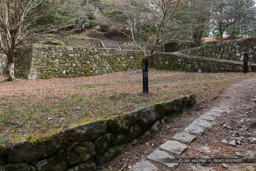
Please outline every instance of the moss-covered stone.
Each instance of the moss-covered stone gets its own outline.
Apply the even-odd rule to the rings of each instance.
[[[138,114],[138,116],[140,127],[141,125],[142,130],[146,130],[156,121],[157,117],[156,113],[154,112],[154,108],[151,106],[147,106],[149,107],[145,107],[145,108],[138,111],[137,110]]]
[[[194,106],[197,102],[196,100],[196,96],[194,95],[190,95],[189,98],[188,106],[190,107]]]
[[[88,162],[81,163],[74,167],[68,170],[69,171],[96,171],[96,163],[93,159],[91,160],[86,161]]]
[[[97,157],[97,163],[100,165],[109,161],[113,159],[122,153],[123,150],[129,147],[128,145],[125,145],[121,146],[116,146],[109,149],[104,155],[100,156]]]
[[[36,167],[38,171],[62,171],[67,169],[68,167],[67,161],[67,157],[64,152],[60,152],[62,153],[58,153],[58,154],[51,157],[47,159],[42,160],[36,163]]]
[[[32,166],[29,165],[25,163],[12,163],[14,164],[5,165],[7,166],[3,167],[3,171],[36,171],[36,169]]]
[[[69,137],[70,139],[74,139],[78,142],[93,141],[101,136],[105,135],[107,131],[107,121],[101,120],[103,121],[98,121],[92,122],[88,124],[85,123],[84,125],[80,124],[82,125],[79,124],[79,126],[73,128],[66,131],[65,132],[65,137]]]
[[[186,109],[189,105],[188,106],[189,102],[189,97],[183,97],[182,100],[182,108]]]
[[[109,149],[109,147],[113,144],[114,138],[113,134],[107,134],[103,136],[98,138],[94,143],[96,152],[99,154],[102,154]]]
[[[65,148],[68,144],[69,143],[68,139],[66,139],[62,131],[58,134],[54,135],[50,134],[52,136],[42,138],[42,139],[36,137],[34,140],[21,140],[24,142],[14,143],[13,146],[7,149],[6,152],[8,156],[8,161],[11,162],[31,162],[41,158],[48,157],[60,151]],[[41,135],[37,136],[41,138]]]
[[[143,128],[140,127],[139,124],[135,124],[132,126],[127,130],[126,131],[126,135],[129,142],[130,142],[135,139],[139,137],[143,134]]]
[[[154,109],[155,114],[156,112],[157,118],[157,119],[161,119],[165,116],[166,116],[168,112],[167,109],[166,105],[163,103],[159,104],[157,104],[153,105]]]
[[[119,146],[127,143],[128,141],[128,139],[126,135],[122,134],[118,135],[114,138],[113,146],[114,145],[115,146]]]
[[[181,113],[183,110],[183,102],[182,104],[183,98],[178,98],[180,99],[173,100],[169,102],[166,103],[166,104],[168,111],[168,115],[170,116],[177,113]]]
[[[67,157],[69,165],[74,165],[79,163],[84,162],[96,156],[97,154],[94,147],[93,143],[89,142],[87,142],[80,144],[74,143],[70,146],[67,149],[67,153],[68,157]]]
[[[122,115],[112,119],[108,120],[107,125],[108,125],[108,129],[115,135],[117,136],[118,135],[123,134],[132,126],[137,123],[138,123],[138,119],[137,112],[132,112],[134,113],[130,113]]]

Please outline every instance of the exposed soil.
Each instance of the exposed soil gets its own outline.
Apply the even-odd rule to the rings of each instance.
[[[255,77],[236,83],[229,87],[227,87],[219,97],[211,103],[206,106],[198,105],[193,109],[185,113],[172,121],[160,130],[145,138],[140,139],[137,144],[126,150],[120,156],[103,167],[108,170],[127,170],[132,166],[143,159],[161,145],[172,137],[172,136],[186,128],[190,123],[208,110],[214,107],[225,109],[227,112],[216,120],[217,124],[212,129],[208,129],[203,136],[197,136],[197,138],[182,155],[173,157],[184,158],[239,158],[234,152],[238,152],[242,154],[244,158],[256,158],[256,144],[251,143],[248,138],[252,137],[256,137],[256,131],[255,127],[256,119],[256,103],[252,99],[256,98],[256,79]],[[181,164],[176,168],[169,169],[168,168],[153,162],[157,166],[162,170],[189,171],[209,170],[213,171],[232,170],[232,171],[241,170],[255,171],[256,167],[256,163],[226,163],[229,168],[223,168],[222,163],[216,164],[217,163],[194,164],[190,163],[186,164]],[[229,142],[233,139],[237,139],[241,138],[241,144],[239,145],[233,146],[221,143],[224,138]],[[235,132],[239,132],[239,137],[234,137],[231,135]],[[230,126],[233,130],[224,128],[223,124]]]

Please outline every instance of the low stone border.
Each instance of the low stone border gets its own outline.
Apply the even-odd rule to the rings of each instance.
[[[71,127],[67,130],[43,139],[34,141],[30,139],[17,143],[13,143],[11,147],[0,150],[0,171],[62,171],[66,170],[70,171],[95,170],[99,166],[111,160],[117,156],[134,140],[142,136],[147,131],[154,127],[156,123],[162,122],[167,117],[174,117],[181,113],[186,109],[196,104],[195,96],[191,95],[174,100],[142,108],[134,112],[115,117],[110,119],[94,121],[87,124],[83,124],[76,127]]]

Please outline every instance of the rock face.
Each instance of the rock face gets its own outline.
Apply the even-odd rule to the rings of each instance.
[[[166,117],[173,118],[189,107],[195,104],[195,96],[184,96],[186,97],[155,105],[141,108],[134,112],[118,116],[110,119],[94,121],[71,127],[65,131],[59,133],[42,139],[31,141],[31,137],[27,140],[22,140],[22,142],[12,144],[12,146],[4,149],[0,149],[0,170],[7,171],[60,171],[64,170],[73,171],[85,171],[83,170],[93,171],[97,169],[96,167],[111,160],[120,154],[125,149],[130,147],[129,143],[133,142],[151,129],[155,129]],[[162,148],[176,154],[182,153],[188,146],[178,142],[173,141],[164,145]],[[158,160],[157,157],[172,157],[165,152],[158,151],[147,157],[158,162],[162,162],[162,160]],[[171,167],[177,166],[177,163],[168,163],[164,162],[166,166]],[[183,133],[189,135],[187,138],[191,142],[194,136],[187,133]],[[147,166],[148,163],[142,163],[141,166]]]

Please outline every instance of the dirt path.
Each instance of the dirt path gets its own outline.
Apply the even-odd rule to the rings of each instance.
[[[221,116],[216,118],[214,126],[206,131],[202,136],[198,135],[195,141],[188,145],[188,149],[180,155],[175,155],[168,153],[177,158],[252,158],[256,159],[256,101],[256,78],[252,78],[245,80],[226,88],[223,92],[217,99],[207,106],[199,105],[192,110],[173,120],[162,129],[140,140],[130,149],[126,151],[119,157],[104,167],[108,170],[117,170],[123,167],[123,170],[127,170],[145,158],[162,144],[169,140],[177,133],[181,132],[196,119],[214,108],[216,108],[224,111]],[[201,170],[209,170],[213,171],[230,170],[234,171],[238,170],[245,171],[256,171],[256,163],[202,163],[181,163],[177,168],[168,168],[156,162],[148,160],[161,170],[172,170],[185,171],[190,170],[194,171]],[[235,145],[229,145],[231,141],[235,141]],[[224,144],[226,140],[228,144]]]

